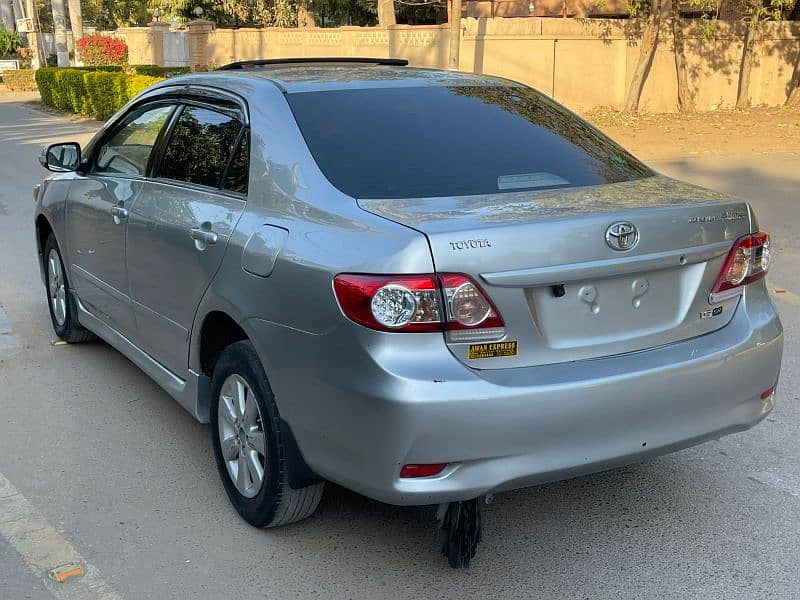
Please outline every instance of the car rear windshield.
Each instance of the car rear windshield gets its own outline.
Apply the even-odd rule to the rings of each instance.
[[[302,92],[286,96],[311,152],[326,177],[343,192],[355,198],[400,198],[457,196],[592,185],[627,181],[650,176],[654,173],[612,141],[579,118],[537,92],[521,86],[433,86]]]

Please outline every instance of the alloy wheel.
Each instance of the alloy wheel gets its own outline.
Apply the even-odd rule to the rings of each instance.
[[[63,326],[66,320],[66,293],[65,280],[60,258],[56,249],[51,249],[48,256],[48,292],[55,320],[59,326]]]
[[[236,374],[231,374],[224,382],[221,388],[218,406],[218,431],[221,449],[228,473],[238,492],[246,498],[253,498],[259,493],[263,484],[266,467],[266,442],[262,417],[255,394],[244,378]]]

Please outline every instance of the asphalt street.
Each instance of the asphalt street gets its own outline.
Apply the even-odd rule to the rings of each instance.
[[[786,328],[786,346],[777,407],[767,420],[752,430],[645,463],[577,479],[499,495],[485,511],[485,535],[472,569],[453,572],[437,551],[433,507],[399,508],[377,503],[330,484],[315,517],[282,529],[253,530],[230,507],[214,467],[208,428],[198,423],[121,354],[101,342],[55,347],[34,249],[32,188],[46,173],[36,162],[40,145],[52,140],[87,140],[98,125],[41,113],[11,97],[0,95],[0,474],[0,508],[6,480],[7,497],[47,524],[30,528],[68,544],[114,594],[84,591],[77,578],[58,585],[44,579],[42,561],[30,555],[39,547],[36,534],[11,535],[19,516],[0,513],[0,600],[67,598],[179,599],[184,598],[641,598],[800,598],[800,360],[800,202],[800,153],[783,153],[677,159],[653,165],[665,173],[738,195],[754,203],[763,228],[773,235],[775,262],[768,279]]]

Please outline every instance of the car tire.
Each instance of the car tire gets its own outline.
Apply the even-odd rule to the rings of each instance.
[[[45,275],[45,289],[48,307],[54,331],[60,339],[70,343],[75,343],[89,341],[95,339],[95,335],[80,325],[77,316],[77,307],[69,284],[60,250],[54,235],[51,232],[46,241],[43,254],[43,263]]]
[[[229,499],[238,512],[247,522],[256,527],[274,527],[298,521],[310,516],[316,509],[322,497],[324,481],[293,490],[289,484],[289,473],[285,439],[277,406],[265,372],[254,348],[249,341],[233,343],[223,351],[216,363],[212,378],[212,397],[210,414],[212,443],[218,470]],[[259,470],[261,481],[257,482]]]

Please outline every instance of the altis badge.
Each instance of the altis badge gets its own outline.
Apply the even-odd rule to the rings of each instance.
[[[689,223],[699,223],[721,221],[733,221],[747,219],[747,213],[740,211],[732,210],[728,210],[720,215],[703,215],[690,217],[688,220]]]

